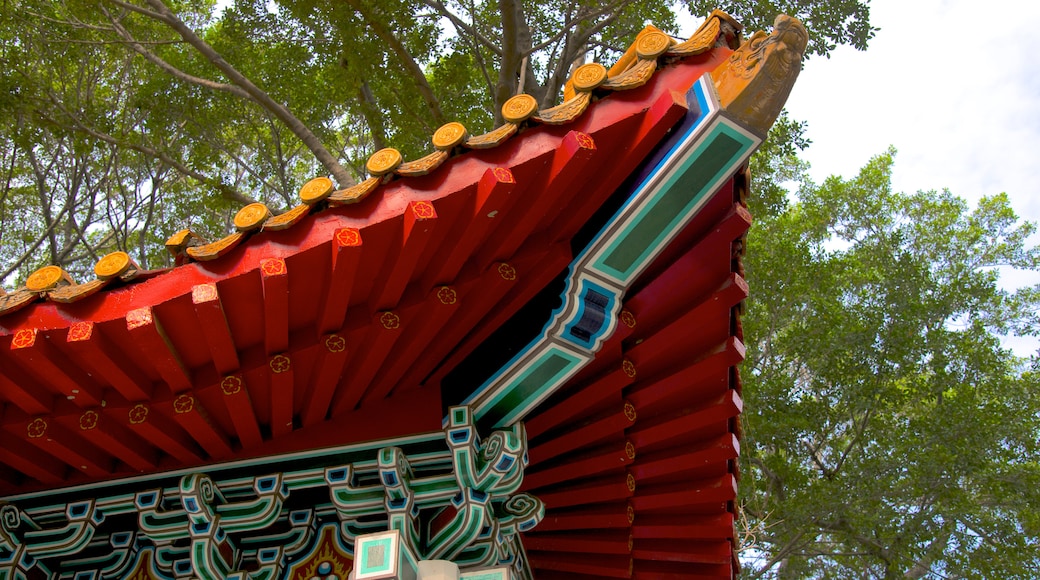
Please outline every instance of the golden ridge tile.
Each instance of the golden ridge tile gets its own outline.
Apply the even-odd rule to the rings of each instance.
[[[41,268],[32,273],[26,281],[26,288],[31,291],[36,292],[44,292],[49,291],[61,286],[72,285],[74,282],[68,273],[58,266],[50,265]]]
[[[213,260],[225,255],[237,246],[245,237],[244,232],[236,232],[232,234],[214,242],[200,246],[187,248],[186,252],[192,258],[199,261],[208,261]]]
[[[269,208],[262,203],[256,202],[243,207],[234,217],[234,224],[238,232],[247,232],[259,229],[271,215]]]
[[[605,88],[617,91],[633,89],[645,85],[652,77],[657,67],[657,63],[655,59],[640,59],[637,63],[620,74],[610,79],[601,86]]]
[[[537,113],[537,101],[533,96],[521,93],[513,96],[504,103],[501,110],[502,116],[507,122],[518,124],[531,117]]]
[[[378,151],[371,156],[366,163],[366,169],[371,176],[375,177],[379,177],[393,172],[403,161],[402,155],[397,149],[391,148],[385,148]]]
[[[448,151],[461,144],[468,138],[468,132],[464,126],[458,122],[449,122],[439,127],[432,137],[432,142],[436,149],[443,151]]]
[[[692,56],[701,54],[713,48],[721,31],[721,21],[716,15],[708,18],[696,32],[687,41],[671,46],[666,53],[669,56],[680,57]]]
[[[426,175],[438,167],[449,158],[450,154],[448,150],[438,150],[430,154],[417,160],[406,162],[399,166],[395,171],[397,175],[409,177]]]
[[[86,283],[78,285],[65,286],[47,293],[47,297],[52,301],[60,303],[72,303],[94,294],[107,285],[108,285],[112,278],[106,279],[96,279]]]
[[[268,219],[262,226],[263,230],[279,231],[287,229],[302,220],[310,211],[312,206],[305,203],[295,207],[288,211],[279,215]]]
[[[334,190],[334,185],[331,179],[323,176],[312,179],[305,184],[299,191],[299,196],[303,202],[308,205],[313,205],[327,198]]]
[[[346,189],[337,191],[330,195],[328,199],[331,206],[337,206],[356,203],[361,201],[374,191],[381,181],[380,177],[372,177],[356,185]]]
[[[38,297],[38,294],[23,288],[0,297],[0,315],[6,314],[18,310],[32,302]]]
[[[464,144],[465,147],[472,149],[488,149],[496,147],[508,139],[518,131],[518,124],[507,123],[489,132],[479,136],[469,138]]]
[[[187,248],[200,246],[206,243],[203,239],[189,229],[183,229],[173,234],[166,242],[165,245],[167,249],[175,258],[183,254]]]
[[[130,257],[126,252],[118,251],[108,254],[100,259],[94,267],[94,273],[99,280],[109,280],[117,277],[121,277],[131,270],[137,270],[138,266]]]
[[[591,93],[587,92],[579,92],[574,98],[558,106],[548,109],[539,112],[537,116],[533,117],[535,121],[547,124],[557,125],[569,123],[581,115],[587,108],[591,101]]]

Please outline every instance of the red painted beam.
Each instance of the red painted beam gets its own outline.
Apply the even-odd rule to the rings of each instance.
[[[589,135],[571,130],[563,138],[554,153],[551,161],[544,173],[546,181],[543,185],[531,187],[521,203],[514,204],[509,212],[510,227],[497,229],[474,258],[479,268],[492,262],[511,259],[547,215],[552,216],[551,210],[565,194],[561,193],[573,188],[596,152],[595,144]]]
[[[576,485],[569,485],[562,489],[542,491],[536,496],[545,503],[547,510],[554,510],[578,506],[616,502],[630,498],[634,495],[636,488],[634,476],[621,473],[599,478],[590,481],[586,480]],[[639,505],[633,501],[633,505],[639,510]]]
[[[323,334],[338,331],[342,328],[353,285],[361,259],[363,249],[361,232],[353,228],[342,228],[336,230],[330,243],[331,249],[331,271],[322,305],[319,310],[318,331]]]
[[[737,576],[731,564],[693,564],[639,560],[631,578],[635,580],[731,580]]]
[[[694,517],[689,514],[676,512],[671,514],[641,515],[638,521],[633,525],[632,532],[636,542],[642,539],[704,539],[709,540],[732,537],[733,533],[734,518],[732,513],[724,512],[717,515],[703,515]]]
[[[324,421],[329,409],[330,404],[343,376],[343,369],[349,355],[345,338],[337,334],[331,334],[326,336],[321,340],[322,350],[321,360],[311,382],[311,389],[309,394],[305,399],[305,406],[301,413],[301,422],[304,427],[309,427]]]
[[[619,320],[612,335],[604,340],[594,359],[577,373],[572,379],[573,383],[586,382],[592,378],[614,369],[625,360],[622,355],[624,342],[635,330],[636,320],[631,311],[624,308],[619,313]]]
[[[81,472],[91,477],[102,478],[113,472],[113,461],[111,457],[89,443],[84,439],[66,429],[51,417],[37,417],[6,424],[4,428],[10,433],[23,436],[28,443],[71,466],[73,470]]]
[[[440,222],[434,203],[427,201],[410,201],[402,218],[402,229],[400,241],[400,249],[396,257],[387,260],[374,285],[375,293],[369,303],[369,311],[384,311],[396,308],[407,286],[415,274],[419,258],[434,238],[434,234]]]
[[[662,562],[673,562],[723,564],[729,564],[733,557],[733,547],[731,542],[727,540],[701,541],[687,540],[647,540],[643,539],[635,542],[633,553],[634,559]]]
[[[396,343],[393,359],[386,361],[375,377],[374,381],[363,398],[364,403],[384,398],[388,396],[401,378],[409,369],[409,364],[401,364],[402,361],[413,361],[419,358],[433,342],[437,340],[444,328],[451,325],[452,319],[458,311],[461,298],[455,288],[448,286],[443,286],[433,289],[424,301],[408,311],[415,319]]]
[[[154,445],[183,464],[193,464],[201,462],[202,456],[200,449],[193,439],[185,432],[179,424],[163,414],[149,404],[139,403],[128,408],[106,409],[106,414],[119,421],[124,421],[126,426],[137,436]]]
[[[481,327],[476,332],[472,331],[459,351],[468,353],[501,326],[571,262],[572,256],[569,244],[556,244],[544,250],[544,244],[534,240],[518,251],[515,260],[508,262],[513,265],[517,273],[517,283],[481,323]]]
[[[565,434],[540,444],[533,446],[529,451],[530,460],[532,464],[552,459],[580,448],[604,442],[611,438],[621,437],[625,430],[636,423],[636,408],[627,402],[620,405],[612,412],[596,420],[588,422],[582,425],[575,425]]]
[[[268,360],[270,373],[271,412],[270,429],[273,437],[278,437],[290,433],[293,429],[294,401],[294,371],[291,357],[287,353],[275,355]]]
[[[568,554],[560,553],[541,553],[531,551],[528,555],[528,559],[532,568],[537,571],[543,569],[579,574],[585,574],[593,577],[610,578],[630,578],[634,567],[630,555],[590,555],[579,553]],[[535,577],[539,576],[536,572]]]
[[[680,510],[684,508],[706,504],[714,504],[718,506],[718,511],[724,511],[727,503],[736,498],[737,482],[732,474],[726,474],[721,477],[708,480],[683,481],[668,484],[651,486],[644,489],[641,486],[639,494],[631,500],[638,513],[646,511],[659,511]]]
[[[193,394],[181,394],[171,400],[162,403],[160,408],[186,431],[206,452],[213,459],[223,458],[231,454],[232,450],[226,437],[212,421],[198,399]]]
[[[644,159],[668,132],[688,111],[684,92],[676,91],[664,91],[643,115],[637,128],[625,137],[626,141],[623,145],[625,150],[624,160],[607,169],[602,183],[611,190],[626,179],[636,165]],[[555,241],[568,240],[580,229],[603,200],[589,196],[585,203],[555,217],[549,231],[556,232]]]
[[[500,223],[503,219],[501,214],[512,201],[511,195],[516,187],[516,182],[512,172],[507,167],[494,167],[486,170],[477,185],[476,195],[473,199],[468,222],[459,240],[445,252],[443,262],[433,262],[428,270],[423,282],[425,287],[432,287],[437,284],[448,285],[455,281],[463,266],[488,234],[493,225]]]
[[[395,311],[382,311],[374,314],[361,343],[355,350],[349,370],[350,375],[345,387],[334,397],[331,415],[336,417],[354,410],[365,394],[369,384],[403,333],[408,331],[406,324]]]
[[[570,553],[597,554],[629,554],[632,549],[632,539],[629,531],[622,529],[599,532],[590,532],[582,534],[540,534],[535,530],[524,534],[523,543],[527,551]]]
[[[432,344],[421,361],[415,361],[399,383],[402,389],[407,390],[418,387],[443,358],[453,351],[460,341],[472,331],[486,314],[512,289],[520,274],[513,265],[506,263],[493,264],[491,269],[495,274],[484,276],[474,275],[467,281],[473,283],[462,285],[459,293],[463,300],[454,318],[454,323],[443,330],[436,343]],[[465,356],[453,355],[429,383],[435,384]]]
[[[426,384],[436,384],[535,295],[572,260],[569,245],[553,245],[546,251],[538,252],[521,250],[516,261],[491,264],[491,270],[499,273],[497,278],[493,276],[482,279],[480,284],[490,284],[486,290],[475,287],[465,292],[466,302],[456,318],[457,322],[440,337],[436,356],[429,357],[435,362],[451,353]],[[420,380],[428,375],[432,368],[417,367],[426,372],[410,372],[401,383],[409,385],[409,378]],[[508,283],[503,285],[498,278]]]
[[[731,309],[747,297],[748,287],[745,281],[735,273],[731,273],[711,295],[707,296],[695,306],[634,346],[626,354],[641,368],[658,370],[669,366],[684,363],[690,352],[707,351],[730,335]]]
[[[742,343],[734,337],[729,337],[726,341],[709,351],[692,360],[690,365],[671,374],[645,383],[641,383],[629,392],[628,397],[639,409],[653,409],[673,406],[678,402],[684,402],[694,397],[708,393],[716,393],[730,388],[729,381],[729,369],[744,360],[745,349]]]
[[[253,408],[248,388],[243,375],[227,375],[221,381],[219,387],[223,395],[223,401],[231,420],[240,443],[243,448],[250,448],[262,444],[262,437],[256,415]]]
[[[734,204],[728,214],[716,224],[691,248],[635,294],[627,298],[624,305],[639,316],[643,328],[656,328],[666,323],[674,314],[672,309],[662,307],[662,304],[686,303],[699,298],[699,294],[711,289],[703,287],[705,283],[712,283],[731,272],[731,245],[749,229],[752,219],[750,213],[740,205]]]
[[[736,392],[731,390],[714,400],[693,409],[683,409],[659,420],[642,423],[627,433],[636,446],[641,449],[668,442],[676,442],[688,440],[688,434],[710,425],[720,423],[738,415],[742,408],[742,402]]]
[[[621,393],[623,388],[631,384],[633,380],[618,364],[613,371],[596,379],[589,384],[578,388],[565,399],[556,403],[525,422],[529,440],[533,440],[543,433],[566,423],[571,423],[576,419],[601,406],[610,400],[616,404],[621,404]]]
[[[68,471],[67,465],[49,454],[26,442],[24,437],[0,431],[0,461],[31,478],[45,484],[57,484],[65,481]]]
[[[68,357],[57,350],[38,329],[23,329],[14,334],[10,347],[11,355],[22,363],[25,368],[39,379],[39,382],[53,389],[78,406],[83,407],[99,406],[103,398],[101,387],[79,369],[67,364]]]
[[[129,311],[125,317],[128,332],[148,363],[157,371],[173,392],[181,392],[191,388],[192,383],[190,374],[183,364],[178,353],[168,338],[162,325],[150,306]]]
[[[610,472],[624,473],[627,466],[631,465],[636,457],[636,449],[630,441],[606,446],[603,451],[599,449],[581,454],[568,456],[565,462],[556,462],[555,466],[547,469],[539,469],[541,464],[532,464],[525,473],[522,490],[536,492],[540,489],[581,480]]]
[[[260,273],[263,292],[264,324],[265,333],[264,342],[266,354],[271,355],[288,350],[289,344],[289,287],[287,266],[285,261],[280,258],[269,258],[260,260]]]
[[[100,409],[89,409],[77,416],[69,417],[65,424],[72,422],[71,428],[81,437],[99,449],[104,449],[135,470],[143,472],[154,470],[158,462],[158,452],[144,439],[137,436],[130,429],[102,413]]]
[[[739,456],[739,441],[733,433],[726,433],[708,441],[679,445],[664,453],[655,455],[634,465],[631,470],[639,484],[643,484],[667,478],[688,477],[688,473],[715,463],[724,463]]]
[[[234,459],[255,458],[311,450],[319,446],[324,447],[353,444],[363,441],[383,440],[426,433],[440,433],[443,415],[440,409],[440,392],[436,389],[423,389],[404,395],[396,396],[306,428],[298,429],[283,437],[266,440],[260,447],[235,454]],[[386,420],[391,415],[395,420]]]
[[[29,415],[40,415],[50,412],[53,408],[55,396],[39,385],[12,360],[4,360],[4,354],[0,354],[0,360],[3,364],[3,372],[0,372],[0,394],[5,399]],[[0,347],[0,351],[7,350]]]
[[[127,400],[135,402],[149,400],[153,391],[151,380],[135,367],[127,355],[123,353],[102,334],[100,329],[94,322],[79,322],[71,326],[66,337],[66,343],[70,351],[79,356],[97,375],[105,380]]]
[[[549,513],[537,527],[538,533],[562,531],[587,530],[603,530],[619,528],[629,528],[635,520],[635,511],[633,506],[625,501],[615,504],[576,508]]]
[[[223,375],[232,373],[238,369],[240,365],[236,346],[233,339],[221,301],[217,285],[213,283],[196,285],[192,287],[192,301],[195,313],[212,357],[217,373]]]

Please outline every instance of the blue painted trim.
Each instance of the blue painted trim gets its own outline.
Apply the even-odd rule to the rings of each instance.
[[[624,293],[760,143],[759,138],[722,116],[712,78],[706,74],[696,81],[687,94],[688,113],[678,127],[636,174],[638,180],[623,206],[571,263],[560,307],[553,312],[542,333],[462,402],[472,406],[475,418],[501,428],[519,420],[587,364],[615,330]],[[566,351],[574,362],[564,366],[556,356]],[[558,363],[549,373],[545,369],[551,359]]]
[[[618,298],[616,291],[595,283],[588,279],[582,279],[579,295],[579,306],[577,311],[565,325],[561,335],[563,339],[590,350],[595,347],[601,337],[605,335],[610,326],[611,316]]]

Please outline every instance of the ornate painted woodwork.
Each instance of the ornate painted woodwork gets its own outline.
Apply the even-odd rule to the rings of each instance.
[[[691,38],[681,43],[648,26],[614,67],[587,64],[574,71],[561,105],[541,111],[529,95],[517,95],[503,106],[504,126],[474,137],[459,123],[447,123],[432,136],[433,153],[412,161],[387,148],[368,159],[369,179],[340,192],[323,176],[302,185],[300,205],[280,213],[255,203],[238,212],[235,232],[209,244],[184,229],[166,242],[178,265],[169,271],[143,272],[124,254],[106,255],[95,268],[96,279],[79,285],[55,266],[39,270],[22,287],[0,297],[0,578],[178,578],[295,579],[419,577],[421,562],[452,561],[463,578],[733,577],[736,573],[733,526],[740,430],[741,303],[748,293],[740,260],[749,216],[747,158],[775,119],[798,70],[806,33],[797,22],[781,16],[772,35],[757,34],[741,46],[738,23],[716,11]]]
[[[440,432],[393,440],[399,447],[375,442],[213,466],[208,472],[168,472],[156,478],[138,478],[119,482],[114,488],[100,483],[78,491],[55,490],[1,505],[0,515],[0,578],[113,577],[179,578],[186,575],[196,579],[325,577],[349,573],[358,536],[388,529],[398,534],[414,565],[419,559],[449,559],[468,569],[506,567],[514,578],[531,577],[519,534],[535,527],[544,515],[544,503],[530,494],[517,492],[527,463],[526,437],[522,422],[480,438],[468,407],[450,408],[448,425]],[[91,499],[61,504],[71,492]]]

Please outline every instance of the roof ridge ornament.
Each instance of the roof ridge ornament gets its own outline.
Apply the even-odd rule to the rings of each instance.
[[[774,29],[771,34],[758,31],[711,73],[723,108],[730,114],[760,136],[765,137],[784,105],[801,69],[801,63],[808,40],[808,35],[803,25],[797,19],[784,15],[778,15],[774,22]]]

